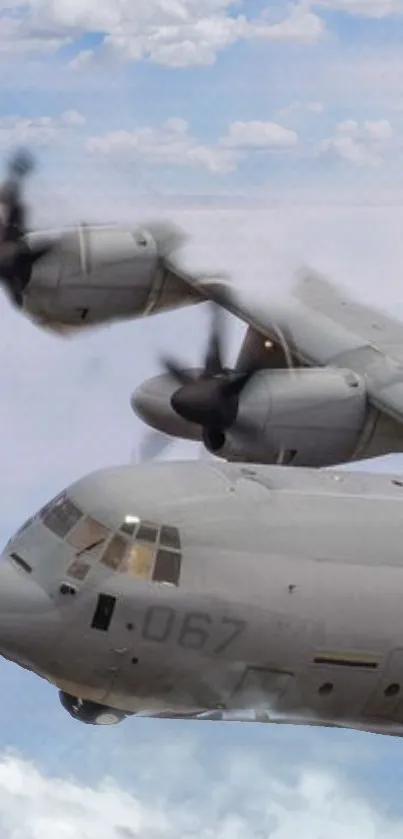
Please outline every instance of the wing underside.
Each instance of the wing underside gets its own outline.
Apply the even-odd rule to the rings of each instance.
[[[229,278],[225,275],[209,275],[205,273],[197,275],[183,268],[177,260],[172,259],[165,262],[166,277],[171,281],[167,285],[176,289],[176,294],[183,293],[183,286],[187,285],[189,289],[189,302],[194,304],[209,300],[221,306],[228,312],[247,325],[247,330],[236,363],[236,369],[240,371],[246,370],[252,367],[256,369],[279,369],[292,366],[300,366],[301,360],[288,342],[286,337],[274,323],[267,323],[240,299],[235,291]]]

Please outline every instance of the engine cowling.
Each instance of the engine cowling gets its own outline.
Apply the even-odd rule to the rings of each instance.
[[[263,370],[256,373],[249,387],[240,399],[238,420],[245,419],[256,428],[256,436],[246,444],[243,436],[237,432],[237,420],[225,435],[225,443],[219,451],[206,444],[213,453],[230,461],[246,461],[266,463],[281,463],[312,467],[330,466],[350,460],[354,457],[365,427],[368,409],[366,388],[363,380],[350,370],[323,368],[290,370]],[[133,394],[131,402],[134,412],[147,424],[160,431],[173,436],[197,440],[201,440],[201,428],[182,420],[171,407],[170,398],[178,386],[169,375],[161,375],[145,382]]]
[[[52,250],[33,266],[32,275],[23,295],[23,310],[37,325],[62,334],[83,330],[98,324],[126,320],[197,303],[202,299],[192,287],[169,269],[165,261],[170,252],[178,247],[180,235],[171,225],[164,223],[134,230],[105,225],[80,225],[47,235],[53,243]],[[26,239],[30,247],[34,247],[44,234],[32,233]]]

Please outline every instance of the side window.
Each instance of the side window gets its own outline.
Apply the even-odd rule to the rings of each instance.
[[[49,507],[45,507],[41,514],[43,524],[57,536],[63,539],[77,523],[82,516],[81,512],[75,504],[66,496],[62,495]]]

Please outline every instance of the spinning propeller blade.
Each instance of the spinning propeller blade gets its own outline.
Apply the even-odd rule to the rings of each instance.
[[[34,167],[34,159],[27,151],[21,150],[12,156],[8,164],[8,173],[6,179],[0,188],[0,278],[16,305],[21,306],[24,291],[31,277],[33,266],[51,251],[54,243],[49,240],[41,240],[32,245],[28,244],[26,237],[26,206],[22,197],[22,187],[24,180]]]

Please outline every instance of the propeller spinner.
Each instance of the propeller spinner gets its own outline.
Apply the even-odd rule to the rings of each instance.
[[[241,446],[245,443],[245,450],[254,451],[261,428],[256,426],[256,419],[248,419],[239,412],[240,398],[254,375],[262,370],[261,359],[255,358],[241,371],[230,369],[224,365],[222,309],[216,303],[209,303],[212,307],[212,324],[203,369],[192,370],[183,367],[170,357],[162,358],[162,366],[168,377],[167,387],[171,409],[194,428],[199,426],[201,440],[210,455],[220,456],[220,450],[225,446],[227,431],[236,424],[236,435]],[[147,424],[151,426],[143,436],[139,451],[140,459],[148,461],[159,457],[173,442],[176,435],[168,430],[159,430],[158,423],[154,425],[159,409],[156,403],[149,415],[149,405],[154,404],[155,396],[163,401],[165,396],[156,377],[156,393],[148,393],[146,397],[140,391],[132,396],[132,409]],[[283,352],[283,365],[293,375],[294,362],[288,342],[282,328],[272,322],[272,331],[275,336],[276,346]],[[281,447],[275,463],[282,463],[285,450]],[[172,385],[175,381],[178,386],[172,394]],[[192,435],[190,439],[198,439]],[[187,439],[186,434],[180,435]]]
[[[256,371],[252,369],[245,372],[237,372],[224,366],[222,343],[223,330],[221,309],[213,303],[213,319],[202,373],[196,376],[190,374],[169,358],[163,358],[163,367],[180,385],[171,398],[171,406],[180,417],[187,421],[201,426],[203,442],[211,452],[218,451],[225,444],[225,432],[237,421],[237,429],[244,437],[255,434],[254,426],[238,418],[239,397]]]

